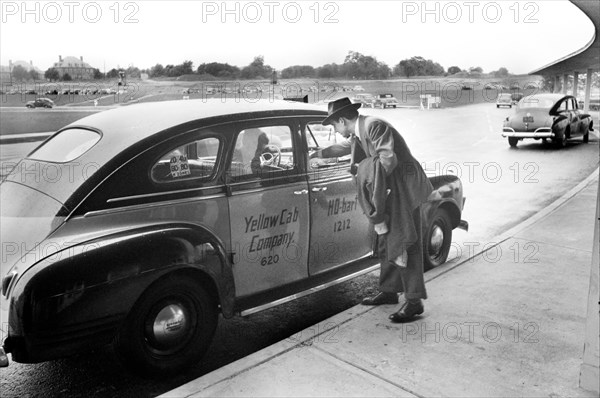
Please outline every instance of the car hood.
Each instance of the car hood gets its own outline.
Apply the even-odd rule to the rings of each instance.
[[[508,119],[507,126],[512,128],[516,130],[534,130],[541,127],[551,127],[553,123],[553,117],[549,115],[547,109],[532,109],[517,109],[513,115]],[[533,117],[533,123],[524,123],[523,118],[527,116]]]
[[[62,249],[47,243],[45,239],[64,222],[64,217],[57,216],[61,211],[62,205],[54,199],[40,192],[18,183],[5,181],[0,186],[0,237],[2,248],[0,267],[0,279],[12,271],[22,271],[31,264],[51,255],[55,252]],[[46,247],[41,247],[43,242]]]

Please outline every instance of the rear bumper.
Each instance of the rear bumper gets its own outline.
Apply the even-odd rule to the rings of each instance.
[[[555,134],[551,130],[547,128],[539,128],[532,132],[517,132],[511,128],[503,127],[502,137],[529,138],[554,138]]]

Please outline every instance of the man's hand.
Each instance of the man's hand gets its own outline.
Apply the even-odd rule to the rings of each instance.
[[[320,158],[322,158],[322,150],[319,149],[319,150],[314,151],[313,153],[309,155],[309,159]]]

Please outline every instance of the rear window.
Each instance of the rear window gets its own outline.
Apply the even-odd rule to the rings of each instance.
[[[49,162],[55,162],[62,163],[69,162],[77,158],[94,146],[100,140],[101,135],[95,131],[84,129],[74,128],[62,131],[48,140],[39,147],[29,154],[28,158]]]

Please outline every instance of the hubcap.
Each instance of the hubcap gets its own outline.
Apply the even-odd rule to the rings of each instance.
[[[434,255],[438,255],[443,245],[444,237],[443,231],[441,227],[440,226],[436,224],[433,228],[430,239],[430,253]]]
[[[159,311],[154,320],[152,329],[153,339],[160,348],[167,348],[175,346],[186,336],[189,328],[189,321],[184,307],[179,304],[169,304]]]

